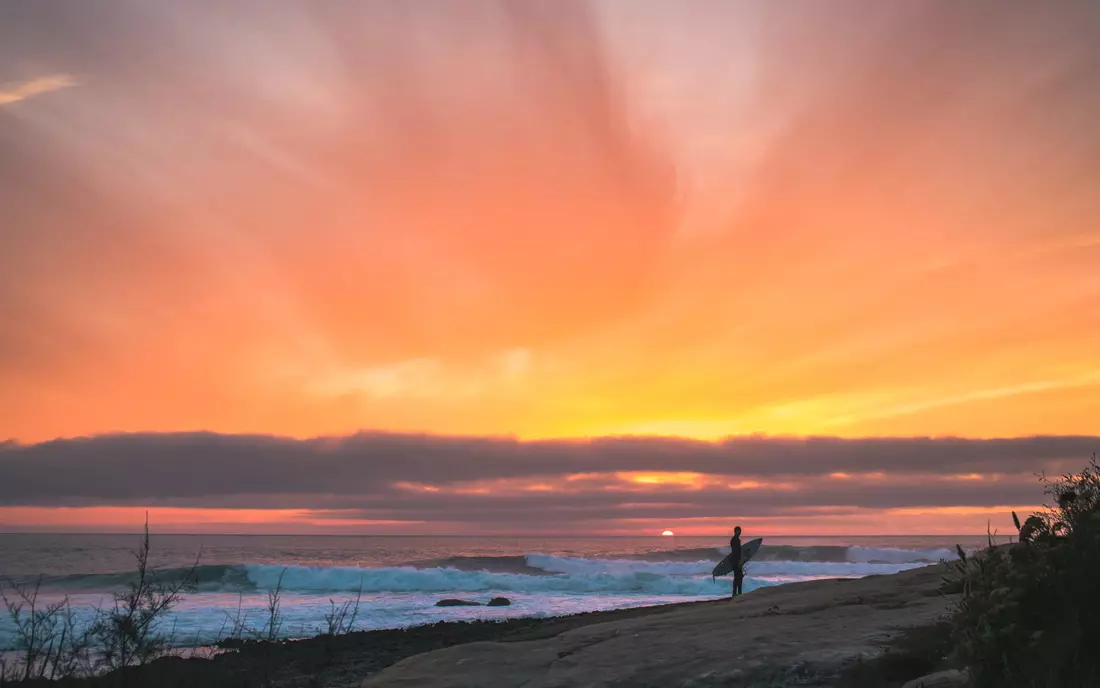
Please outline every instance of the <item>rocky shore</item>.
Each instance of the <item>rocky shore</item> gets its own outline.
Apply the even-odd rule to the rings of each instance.
[[[897,686],[937,668],[934,657],[893,667],[889,681],[871,669],[887,643],[912,629],[931,629],[933,645],[944,641],[933,627],[951,604],[939,591],[943,566],[932,566],[895,575],[789,584],[756,590],[740,598],[589,613],[554,618],[472,622],[444,622],[407,629],[364,632],[279,643],[251,643],[208,659],[163,658],[145,666],[90,679],[68,680],[50,685],[102,688],[125,686],[277,687],[282,688],[415,686],[419,688],[603,686]],[[863,668],[868,678],[854,683]]]
[[[483,686],[538,688],[593,686],[836,686],[853,663],[874,660],[891,637],[908,628],[933,626],[947,611],[951,601],[939,592],[944,566],[932,566],[893,575],[791,584],[757,590],[738,599],[651,608],[649,613],[585,624],[542,639],[519,643],[496,640],[473,642],[410,657],[364,680],[361,687],[414,686],[421,688],[453,688]]]

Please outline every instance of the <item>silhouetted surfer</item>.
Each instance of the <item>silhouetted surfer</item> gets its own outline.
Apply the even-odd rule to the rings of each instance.
[[[731,598],[736,596],[742,594],[742,586],[744,575],[742,563],[741,541],[740,537],[741,533],[741,526],[736,526],[734,530],[734,534],[730,541],[731,552],[733,568],[733,582]]]

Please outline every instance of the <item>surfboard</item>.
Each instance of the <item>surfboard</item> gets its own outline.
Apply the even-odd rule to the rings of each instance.
[[[742,545],[741,550],[741,556],[742,564],[747,563],[758,551],[762,543],[762,538],[757,538]],[[733,571],[733,562],[732,555],[728,555],[712,570],[712,579],[721,576],[727,575]]]

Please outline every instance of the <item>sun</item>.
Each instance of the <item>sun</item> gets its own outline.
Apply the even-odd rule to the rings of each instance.
[[[674,536],[674,532],[670,530],[666,530],[662,532],[662,536]]]

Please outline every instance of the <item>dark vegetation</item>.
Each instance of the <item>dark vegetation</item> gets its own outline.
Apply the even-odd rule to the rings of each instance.
[[[952,637],[960,663],[968,667],[976,688],[1071,688],[1100,686],[1100,483],[1100,470],[1095,457],[1083,471],[1047,483],[1047,493],[1052,502],[1044,512],[1029,516],[1022,524],[1014,513],[1020,543],[1010,546],[991,546],[979,556],[968,557],[961,550],[954,583],[962,595],[954,615]]]
[[[189,573],[175,581],[160,579],[149,563],[150,549],[148,521],[146,517],[140,548],[135,553],[137,568],[135,578],[128,583],[126,590],[115,595],[113,607],[100,611],[87,631],[94,642],[96,669],[112,670],[137,664],[143,664],[165,654],[171,646],[173,638],[159,627],[159,623],[180,600],[182,595],[194,590],[198,556]]]
[[[67,597],[49,604],[41,603],[41,577],[32,584],[0,580],[0,598],[15,629],[16,641],[14,652],[0,659],[0,686],[8,682],[36,679],[47,680],[109,672],[123,667],[145,664],[168,653],[173,643],[174,635],[164,630],[161,623],[186,593],[193,590],[198,560],[188,573],[175,579],[161,578],[149,562],[150,551],[148,519],[139,548],[135,551],[136,571],[124,590],[115,594],[110,608],[96,610],[91,623],[78,624]]]
[[[923,675],[950,668],[967,670],[973,688],[1100,688],[1100,469],[1094,456],[1085,470],[1050,481],[1042,475],[1051,504],[1022,522],[1013,512],[1019,542],[998,544],[990,533],[988,548],[972,556],[958,548],[959,559],[951,564],[941,592],[957,598],[951,613],[934,626],[904,630],[888,642],[879,656],[850,665],[837,685],[843,688],[895,688]]]
[[[0,658],[0,686],[6,682],[41,678],[50,679],[86,673],[92,670],[90,645],[94,636],[90,628],[79,628],[68,600],[46,604],[40,601],[41,581],[30,585],[12,582],[0,588],[0,599],[4,604],[6,613],[14,625],[18,642],[12,659]]]
[[[231,617],[227,615],[226,622],[218,634],[219,640],[215,646],[225,649],[239,647],[251,641],[261,641],[274,642],[280,639],[280,632],[283,625],[282,602],[282,584],[287,568],[283,568],[273,589],[268,590],[264,621],[259,627],[253,627],[243,613],[243,592],[240,596],[238,607],[235,615]],[[329,635],[333,633],[333,619],[326,615]],[[359,597],[355,603],[355,616],[358,612]],[[349,630],[354,621],[354,615],[351,622],[343,632]],[[335,603],[330,600],[333,609],[332,613],[336,612]],[[230,630],[226,635],[227,625]]]

